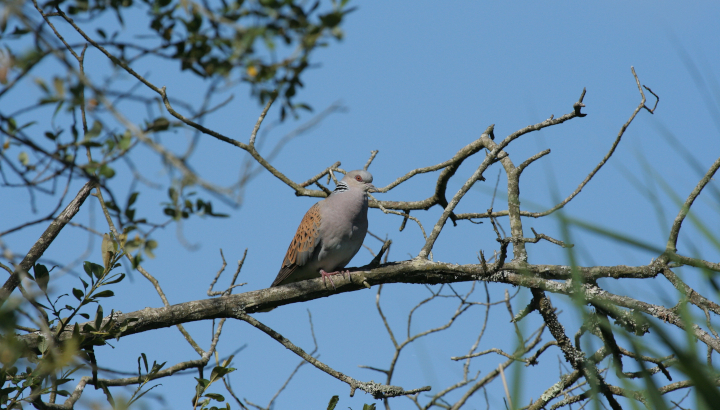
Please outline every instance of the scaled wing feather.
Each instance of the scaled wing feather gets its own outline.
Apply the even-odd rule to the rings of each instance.
[[[298,268],[306,264],[312,256],[320,240],[319,230],[320,224],[320,208],[319,203],[315,203],[308,211],[303,218],[291,243],[288,249],[279,273],[271,286],[277,286],[286,279]]]

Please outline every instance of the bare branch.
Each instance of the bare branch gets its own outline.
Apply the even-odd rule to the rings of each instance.
[[[718,158],[711,166],[710,168],[690,194],[681,208],[673,223],[666,247],[668,251],[675,253],[677,250],[677,242],[680,229],[683,221],[689,212],[692,205],[695,200],[709,182],[720,167],[720,158]]]
[[[55,239],[63,228],[77,213],[84,202],[90,194],[92,188],[96,186],[96,181],[92,180],[86,183],[80,190],[76,196],[46,229],[17,267],[12,275],[8,278],[0,291],[0,306],[4,303],[13,291],[20,283],[24,275],[27,275],[36,262]]]
[[[641,88],[633,67],[632,73],[638,83],[638,88],[640,89],[641,101],[633,112],[628,120],[621,128],[617,136],[610,149],[597,166],[593,169],[573,192],[561,202],[546,211],[540,212],[533,212],[521,211],[519,216],[524,216],[537,218],[546,216],[562,208],[579,194],[585,186],[605,164],[613,154],[626,130],[632,122],[637,114],[642,108],[646,108],[645,105],[646,100]],[[501,211],[491,215],[487,214],[480,214],[470,213],[457,215],[457,219],[471,219],[505,216],[509,215],[508,211]],[[581,102],[585,92],[584,90],[580,100]]]
[[[363,168],[363,170],[367,171],[367,170],[371,164],[375,157],[379,152],[378,150],[373,150],[372,152],[371,150],[371,155],[370,157]]]
[[[527,238],[523,238],[523,241],[529,243],[538,243],[542,239],[547,240],[547,241],[560,246],[564,248],[571,248],[575,246],[572,244],[566,244],[562,241],[552,238],[544,234],[539,234],[531,227],[532,231],[536,238],[531,239]]]
[[[245,259],[247,255],[247,248],[246,248],[243,255],[242,259],[238,261],[238,267],[228,288],[224,291],[212,291],[214,286],[227,265],[221,248],[220,250],[221,258],[223,262],[222,266],[211,283],[207,293],[208,296],[215,296],[231,294],[233,288],[242,286],[247,283],[243,283],[235,285],[235,282],[244,264]]]
[[[374,382],[360,382],[333,369],[311,356],[278,333],[245,313],[238,312],[237,318],[244,321],[260,330],[280,343],[288,349],[299,356],[312,365],[333,377],[348,384],[351,387],[350,396],[353,396],[356,389],[360,389],[370,394],[377,399],[414,394],[418,392],[431,390],[429,385],[421,388],[406,391],[399,387],[379,384]]]

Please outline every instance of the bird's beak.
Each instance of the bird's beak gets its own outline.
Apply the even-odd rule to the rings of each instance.
[[[381,192],[372,184],[369,183],[367,184],[368,188],[367,192],[370,193]]]

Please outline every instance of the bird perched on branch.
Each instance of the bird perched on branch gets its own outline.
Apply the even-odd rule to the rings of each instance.
[[[360,249],[367,231],[368,192],[378,191],[372,184],[373,177],[368,171],[356,170],[347,173],[328,197],[312,206],[304,216],[288,249],[279,272],[271,287],[318,277],[329,278],[332,283],[330,275],[342,273],[340,270],[345,267]]]

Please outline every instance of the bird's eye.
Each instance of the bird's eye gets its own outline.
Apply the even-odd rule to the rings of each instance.
[[[362,177],[359,175],[358,175],[355,177],[356,181],[361,182],[362,182]]]

